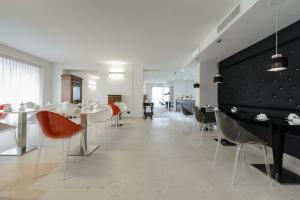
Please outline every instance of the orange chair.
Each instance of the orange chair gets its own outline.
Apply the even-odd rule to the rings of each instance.
[[[109,103],[109,105],[112,109],[113,112],[112,117],[115,118],[115,126],[117,129],[118,125],[119,116],[121,112],[121,111],[119,107],[113,103]]]
[[[65,161],[64,178],[66,177],[67,165],[68,158],[69,154],[70,143],[72,136],[73,136],[79,133],[83,133],[83,128],[79,125],[56,113],[51,112],[47,111],[41,111],[36,114],[36,117],[40,125],[42,132],[47,138],[54,139],[68,139],[67,148],[67,152],[65,156]],[[35,171],[35,177],[37,177],[38,167],[42,146],[43,146],[44,138],[45,137],[41,136],[41,141],[38,147],[38,154]],[[83,134],[81,134],[81,144],[83,147],[85,157],[86,155],[86,149],[84,141]]]
[[[4,104],[0,105],[0,110],[3,110],[8,107],[12,107],[11,106],[10,104]],[[6,118],[7,114],[8,113],[0,113],[0,120],[2,120]]]

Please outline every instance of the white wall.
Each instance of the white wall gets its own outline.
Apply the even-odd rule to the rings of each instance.
[[[172,102],[174,95],[174,89],[173,84],[167,83],[145,83],[144,86],[145,88],[144,95],[145,93],[150,101],[152,98],[152,87],[170,87],[170,91],[171,95],[170,96]]]
[[[200,105],[200,88],[194,88],[195,96],[195,105],[199,107]],[[200,85],[200,63],[197,63],[196,72],[196,74],[195,83],[199,83]]]
[[[217,66],[217,62],[213,63],[200,63],[200,82],[199,99],[199,103],[200,107],[203,107],[205,105],[209,105],[214,106],[218,105],[217,96],[218,98],[218,93],[217,84],[213,83],[213,77],[218,73]]]
[[[45,103],[52,99],[51,96],[52,84],[52,73],[53,65],[52,63],[48,61],[29,54],[4,45],[0,44],[0,53],[9,56],[17,58],[26,62],[32,63],[37,65],[41,67],[42,69],[42,85],[43,83],[42,92],[42,102],[40,103]]]
[[[83,78],[83,100],[86,101],[92,100],[94,101],[98,101],[102,104],[107,104],[107,95],[122,95],[123,100],[127,105],[132,117],[142,117],[143,87],[143,70],[141,67],[133,65],[89,65],[91,66],[83,65],[69,65],[57,64],[53,72],[54,81],[53,82],[53,101],[57,102],[61,102],[61,74],[65,71],[78,71],[83,70],[89,72],[73,72],[73,74],[77,74]],[[95,71],[92,75],[99,76],[100,79],[97,82],[96,90],[89,90],[88,85],[89,75],[91,75],[91,71]],[[108,75],[110,71],[117,71],[119,70],[124,71],[124,78],[119,80],[110,79]]]
[[[176,99],[180,99],[182,97],[186,98],[184,97],[188,96],[191,97],[191,94],[194,99],[195,95],[195,91],[193,87],[194,81],[192,80],[174,80],[174,98]]]

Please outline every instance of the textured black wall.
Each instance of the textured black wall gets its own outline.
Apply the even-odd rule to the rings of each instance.
[[[224,78],[223,84],[219,84],[218,91],[218,98],[219,106],[225,110],[233,106],[239,107],[240,110],[257,113],[265,112],[269,115],[273,115],[285,117],[291,112],[295,112],[299,114],[300,108],[300,21],[299,21],[278,32],[279,38],[279,52],[288,57],[289,61],[289,69],[278,72],[270,72],[266,71],[271,61],[271,55],[275,54],[275,34],[274,34],[263,40],[220,62],[220,72]],[[300,158],[300,138],[293,135],[288,135],[286,143],[286,152]],[[258,135],[269,140],[269,134],[267,129],[263,129],[254,125],[247,124],[248,128],[253,130]]]

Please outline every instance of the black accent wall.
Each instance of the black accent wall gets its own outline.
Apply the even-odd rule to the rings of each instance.
[[[287,117],[288,114],[292,112],[300,115],[300,21],[299,21],[278,32],[279,40],[279,48],[278,52],[289,58],[289,69],[278,72],[270,72],[266,71],[267,67],[271,64],[271,57],[275,52],[275,34],[274,34],[259,42],[220,62],[220,73],[224,78],[223,84],[219,84],[218,91],[218,99],[219,107],[224,111],[229,113],[231,106],[236,106],[241,111],[251,112],[259,114],[263,112],[271,116]],[[285,152],[294,156],[300,158],[300,133],[288,133],[286,139]],[[251,130],[260,137],[270,140],[270,135],[267,127],[259,127],[253,124],[244,124],[247,128]]]

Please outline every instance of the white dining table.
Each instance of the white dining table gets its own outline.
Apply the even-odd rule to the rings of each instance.
[[[17,125],[16,123],[17,129],[17,142],[16,147],[10,149],[2,152],[0,152],[0,156],[20,156],[33,150],[37,149],[37,145],[28,145],[27,142],[27,118],[28,114],[33,114],[38,111],[36,110],[30,109],[26,109],[21,111],[17,110],[13,110],[9,112],[0,111],[1,113],[14,114],[18,116],[17,119]]]
[[[84,148],[85,146],[86,150],[87,156],[91,155],[99,146],[100,145],[96,145],[88,144],[88,115],[90,115],[95,114],[99,112],[103,112],[107,110],[109,108],[101,108],[97,109],[91,110],[86,109],[82,109],[78,112],[59,111],[56,111],[57,113],[65,115],[76,116],[76,115],[80,116],[80,122],[81,126],[83,129],[83,137],[84,143],[85,145],[83,146],[81,142],[80,141],[80,145],[71,150],[69,154],[71,156],[84,156]]]
[[[21,156],[33,150],[37,149],[37,145],[27,145],[27,124],[28,114],[34,114],[40,111],[46,110],[49,111],[64,115],[76,116],[76,115],[80,116],[80,124],[83,129],[84,138],[83,137],[87,155],[91,155],[100,145],[89,145],[87,139],[88,141],[88,115],[106,111],[106,108],[102,108],[91,110],[85,109],[81,109],[76,112],[65,111],[53,109],[49,110],[41,108],[42,109],[26,109],[21,111],[19,110],[13,110],[9,112],[1,111],[0,112],[10,114],[14,114],[18,115],[17,126],[17,146],[13,148],[0,153],[0,156]],[[80,145],[74,149],[70,151],[70,156],[84,156],[84,147],[81,142]]]

